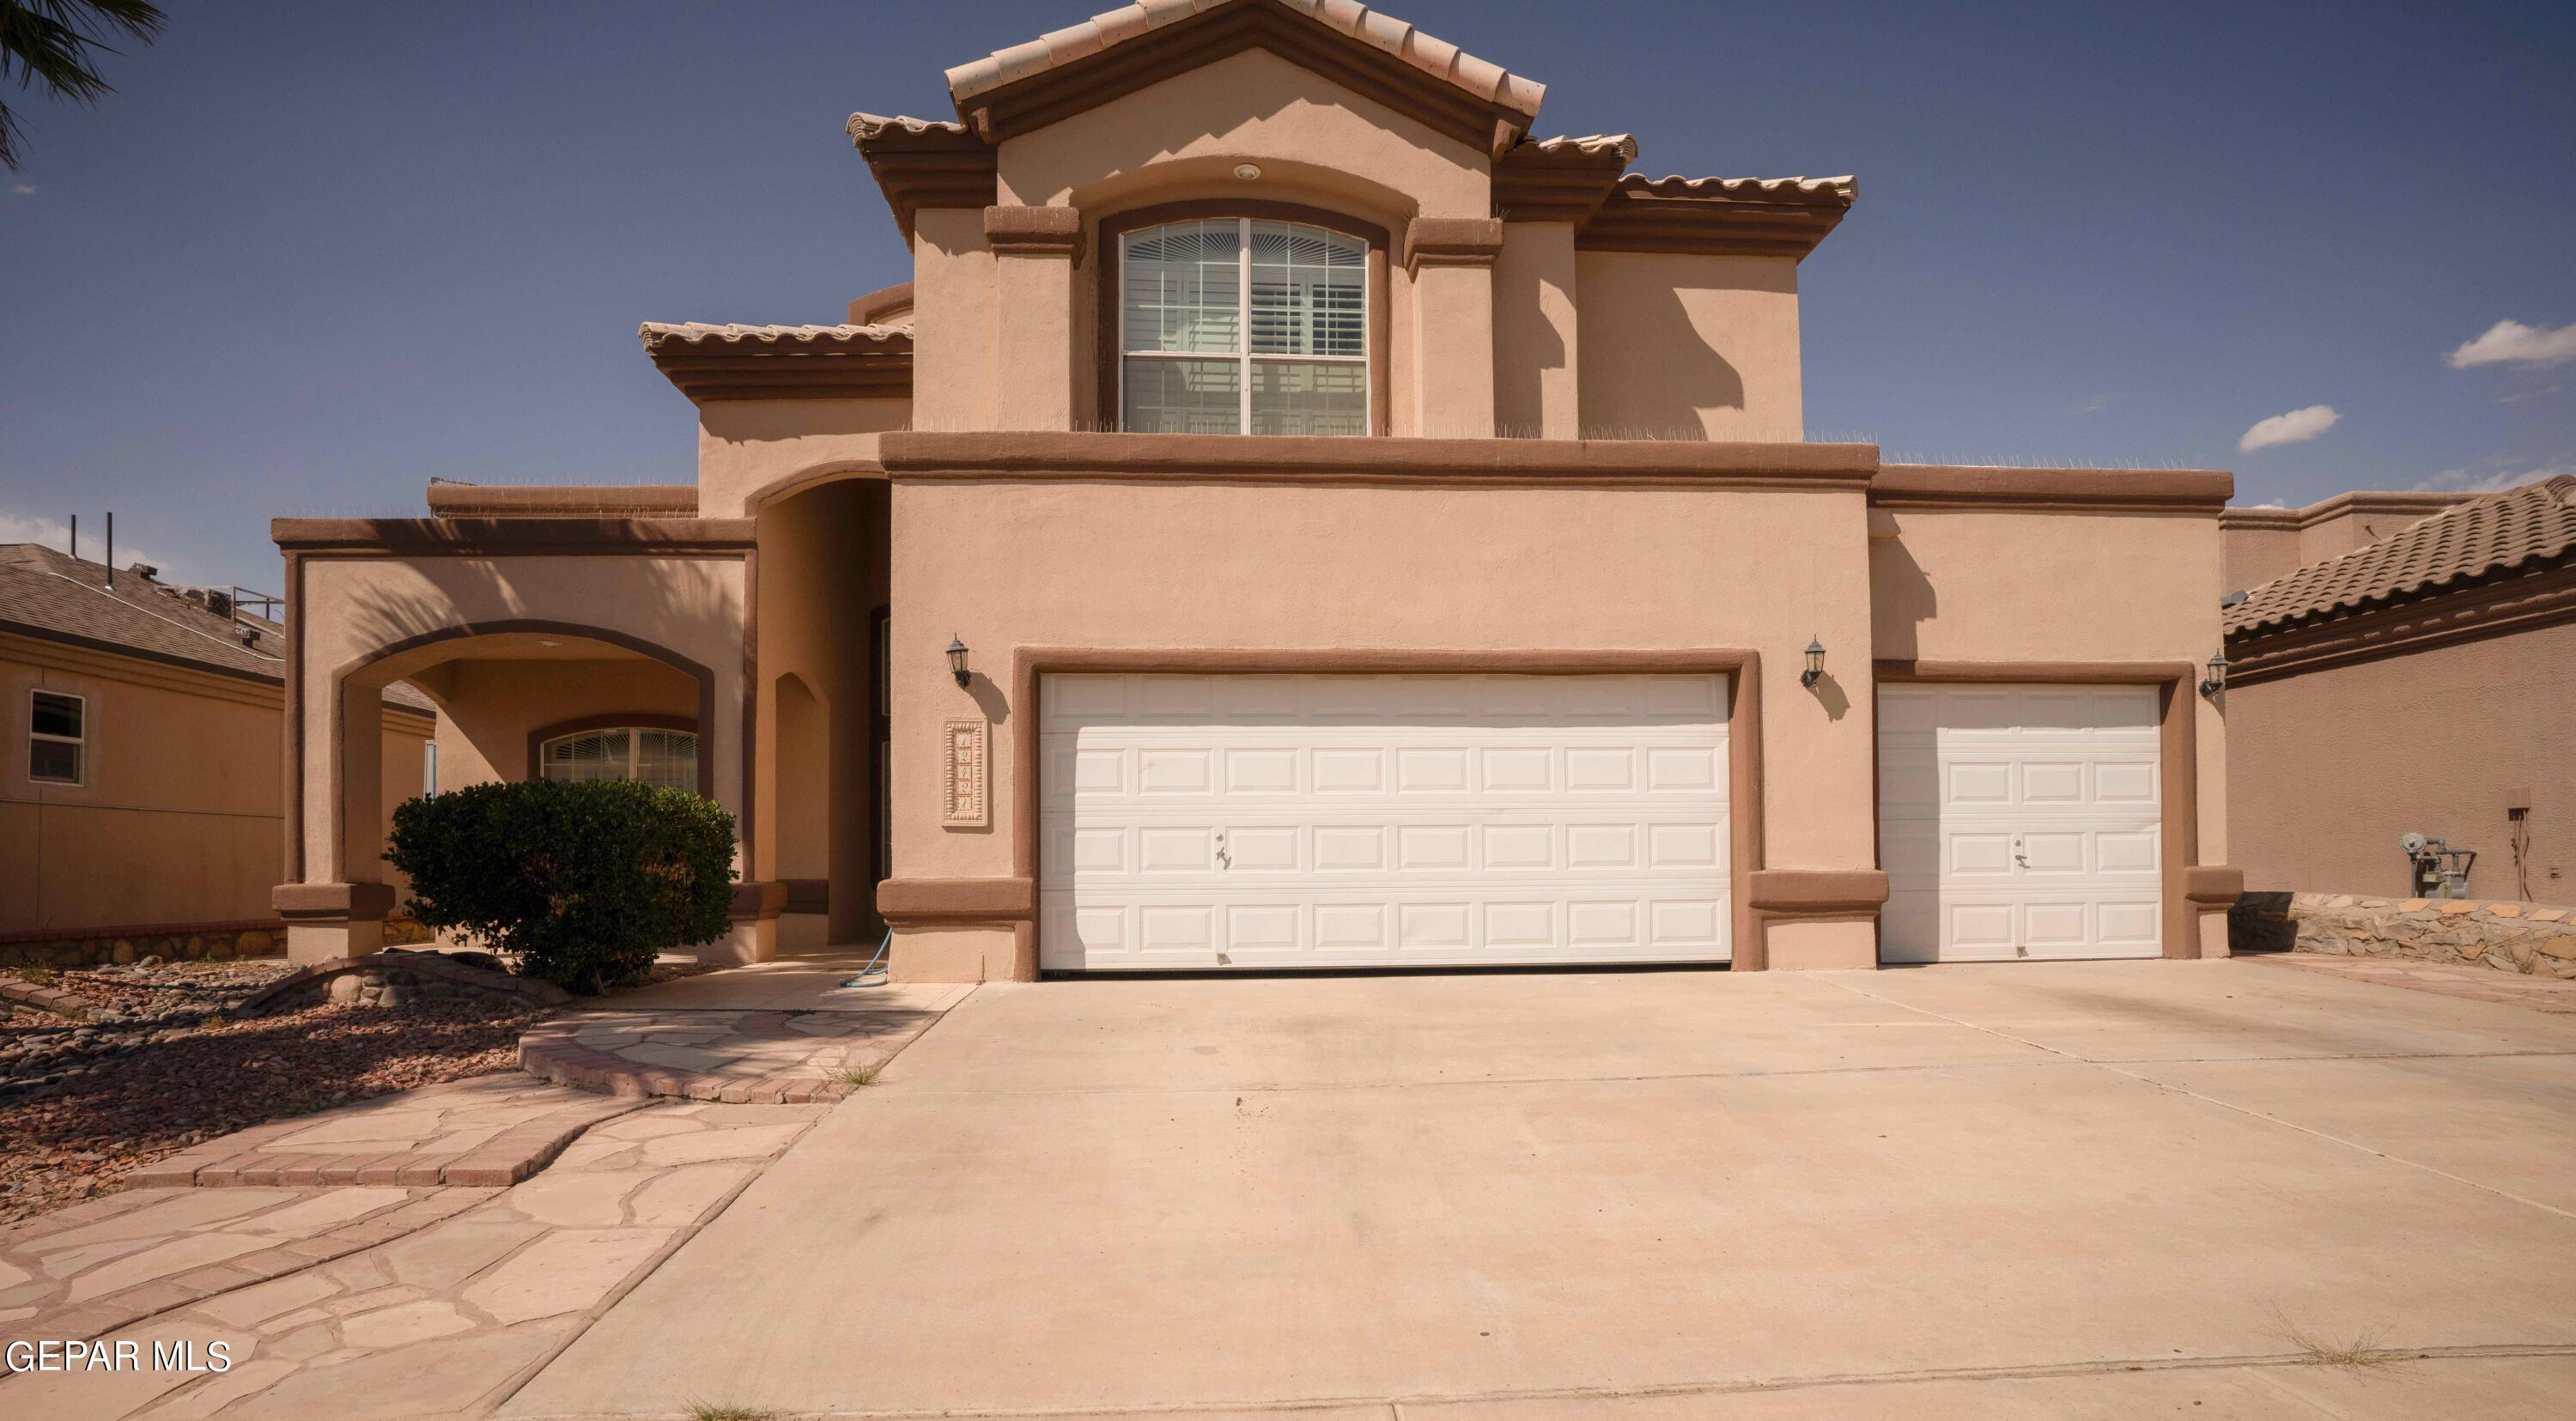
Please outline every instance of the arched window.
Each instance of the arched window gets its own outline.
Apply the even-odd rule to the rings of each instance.
[[[581,781],[632,779],[655,785],[695,791],[698,787],[697,736],[692,731],[641,727],[618,727],[586,730],[542,742],[538,762],[541,777],[552,780]]]
[[[1125,234],[1120,245],[1120,427],[1129,432],[1366,435],[1371,428],[1368,244],[1358,237],[1298,221],[1217,217],[1173,222]]]

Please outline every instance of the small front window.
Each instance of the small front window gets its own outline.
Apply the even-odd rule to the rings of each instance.
[[[1180,221],[1127,234],[1123,240],[1120,282],[1123,338],[1120,376],[1122,428],[1129,432],[1359,436],[1371,428],[1366,242],[1359,238],[1310,224],[1254,218]]]
[[[32,693],[28,765],[30,778],[44,783],[83,784],[85,740],[85,697],[39,690]]]
[[[697,786],[697,735],[688,731],[633,727],[586,731],[549,740],[541,747],[539,772],[543,778],[562,781],[637,780],[658,786],[694,790]]]

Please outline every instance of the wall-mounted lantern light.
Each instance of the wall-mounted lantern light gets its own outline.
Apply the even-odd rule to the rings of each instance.
[[[957,637],[952,635],[952,641],[946,649],[946,655],[953,678],[961,689],[969,686],[971,677],[968,667],[968,647]]]
[[[1800,678],[1802,686],[1812,688],[1821,678],[1823,674],[1825,651],[1820,639],[1812,639],[1805,651],[1805,668]]]
[[[2214,696],[2225,687],[2227,670],[2230,664],[2226,658],[2222,647],[2218,652],[2214,653],[2207,664],[2207,676],[2199,685],[2200,692],[2205,696]]]

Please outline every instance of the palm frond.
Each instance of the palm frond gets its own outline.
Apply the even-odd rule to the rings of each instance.
[[[105,37],[119,32],[150,44],[167,21],[163,11],[147,0],[0,0],[0,83],[14,78],[19,89],[41,88],[50,96],[90,105],[113,90],[98,71],[96,55],[118,53]],[[0,102],[0,165],[16,172],[23,157],[23,131],[18,117],[5,102]]]

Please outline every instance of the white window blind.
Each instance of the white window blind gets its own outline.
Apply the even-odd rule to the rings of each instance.
[[[1371,421],[1367,339],[1367,246],[1361,239],[1310,224],[1241,218],[1180,221],[1127,234],[1122,249],[1121,427],[1131,432],[1366,435]]]
[[[657,786],[694,790],[697,786],[697,737],[693,732],[645,728],[617,728],[584,732],[547,741],[541,748],[540,774],[543,778],[576,782],[625,779],[640,780]]]

